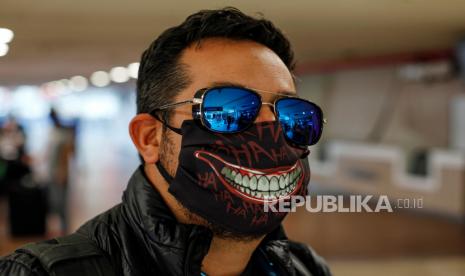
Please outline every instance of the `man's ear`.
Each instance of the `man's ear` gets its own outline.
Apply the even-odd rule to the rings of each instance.
[[[162,135],[163,127],[162,123],[157,120],[148,114],[143,113],[141,114],[137,114],[131,121],[129,125],[129,132],[132,140],[138,151],[143,158],[146,163],[152,164],[157,162],[159,157],[159,152],[161,139]]]

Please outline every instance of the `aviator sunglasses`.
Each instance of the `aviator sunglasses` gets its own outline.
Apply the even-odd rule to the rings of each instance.
[[[165,120],[160,119],[157,114],[161,111],[174,108],[188,104],[192,105],[192,115],[195,121],[210,131],[218,133],[229,134],[241,132],[245,130],[254,123],[260,111],[262,105],[270,105],[281,127],[285,137],[291,143],[301,147],[304,147],[316,144],[320,139],[325,121],[321,108],[316,104],[304,99],[288,95],[235,86],[221,86],[217,87],[204,88],[197,91],[193,99],[165,105],[157,108],[150,112],[153,117],[160,121],[167,127],[177,133],[182,134],[180,129],[168,125]],[[268,93],[278,96],[273,103],[263,102],[260,93]]]

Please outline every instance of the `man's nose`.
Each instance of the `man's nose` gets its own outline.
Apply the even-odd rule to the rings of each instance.
[[[256,122],[268,121],[272,121],[276,120],[275,115],[273,111],[273,107],[272,106],[263,104],[261,108],[257,117]]]

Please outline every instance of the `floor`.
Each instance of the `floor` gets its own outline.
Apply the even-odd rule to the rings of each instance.
[[[380,276],[414,276],[418,275],[425,276],[441,276],[445,275],[450,276],[461,276],[465,275],[465,257],[431,257],[427,258],[405,258],[387,259],[365,260],[329,260],[329,264],[334,275],[351,276],[371,276],[375,275]]]
[[[288,216],[285,221],[285,226],[290,237],[311,245],[323,256],[334,258],[385,258],[408,257],[453,256],[465,256],[465,224],[430,215],[422,215],[410,212],[376,213],[310,213],[301,207],[297,212]]]

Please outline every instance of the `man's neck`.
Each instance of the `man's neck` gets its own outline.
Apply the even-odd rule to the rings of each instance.
[[[225,239],[214,236],[211,242],[209,250],[202,262],[202,271],[206,273],[210,276],[237,275],[241,274],[246,267],[253,253],[265,236],[259,238],[247,241],[239,241],[232,239]],[[150,166],[146,165],[144,169],[153,186],[159,191],[163,199],[178,221],[182,223],[206,225],[206,222],[199,217],[192,214],[188,216],[185,208],[181,206],[179,202],[168,192],[168,185],[153,165]]]
[[[202,263],[202,271],[211,276],[240,275],[245,269],[253,253],[263,238],[264,237],[250,241],[239,241],[228,239],[224,239],[214,236],[211,243],[209,250]]]

